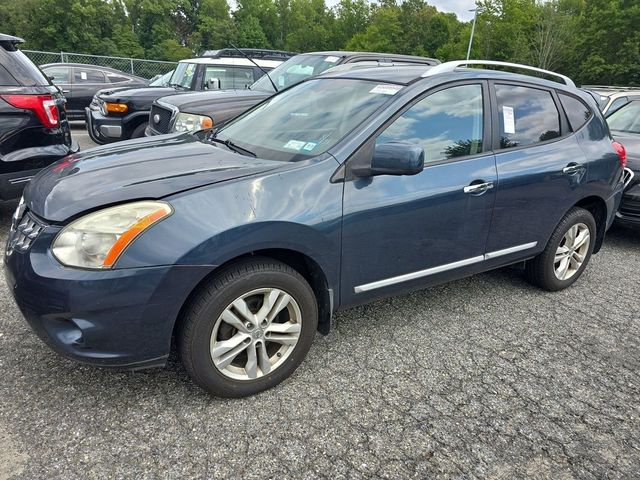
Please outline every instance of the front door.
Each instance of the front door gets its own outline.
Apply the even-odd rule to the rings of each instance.
[[[488,86],[483,82],[454,84],[429,92],[405,108],[373,140],[378,145],[394,141],[410,142],[422,146],[425,152],[425,168],[421,173],[409,176],[384,175],[347,181],[344,188],[342,273],[341,280],[341,304],[346,305],[364,302],[371,298],[458,276],[482,262],[493,209],[497,176],[493,152],[486,150],[490,133],[487,128],[489,111]]]

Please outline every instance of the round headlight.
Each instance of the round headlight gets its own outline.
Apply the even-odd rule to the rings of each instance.
[[[108,208],[89,214],[73,222],[61,230],[53,243],[52,250],[55,257],[63,264],[67,266],[94,269],[100,269],[111,268],[125,249],[143,232],[159,221],[173,213],[173,209],[168,203],[159,201],[141,201]]]

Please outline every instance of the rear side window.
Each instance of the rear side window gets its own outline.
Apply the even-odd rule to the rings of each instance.
[[[5,66],[0,65],[0,86],[17,86],[18,84],[14,77],[3,67]]]
[[[112,83],[117,83],[126,82],[130,80],[126,77],[121,76],[117,75],[108,74],[107,77],[108,81]]]
[[[105,83],[105,78],[103,73],[99,71],[90,69],[78,68],[74,68],[74,83],[78,84],[87,83]]]
[[[589,107],[588,107],[581,101],[574,97],[559,92],[558,94],[562,105],[567,116],[572,130],[574,132],[580,129],[590,118],[592,113]]]
[[[12,51],[6,51],[0,47],[0,62],[11,74],[18,84],[24,86],[44,86],[53,85],[50,81],[38,67],[20,50]]]
[[[433,93],[412,106],[383,131],[376,140],[376,144],[398,141],[413,143],[422,146],[425,152],[425,164],[458,157],[476,154],[482,152],[483,123],[483,103],[482,86],[474,84],[453,87]]]
[[[497,84],[495,89],[498,105],[500,137],[500,148],[510,148],[535,144],[556,138],[560,136],[560,115],[550,92],[534,88],[511,85]]]

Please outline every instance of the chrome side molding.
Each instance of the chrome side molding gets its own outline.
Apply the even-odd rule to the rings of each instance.
[[[380,280],[366,284],[354,287],[354,293],[360,293],[365,292],[407,281],[429,276],[447,271],[456,269],[514,253],[535,248],[538,242],[532,242],[519,245],[496,251],[450,263],[422,270]]]

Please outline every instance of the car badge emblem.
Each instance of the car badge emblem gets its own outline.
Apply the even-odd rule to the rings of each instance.
[[[160,120],[160,116],[157,114],[153,116],[153,119],[154,123],[159,124]]]

